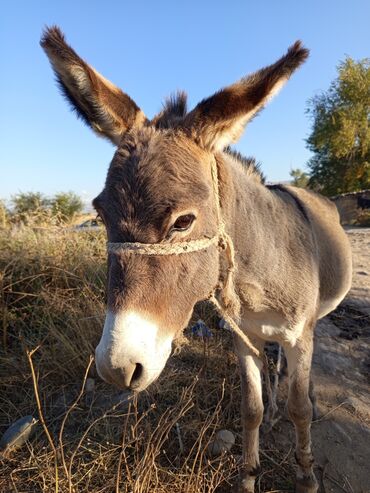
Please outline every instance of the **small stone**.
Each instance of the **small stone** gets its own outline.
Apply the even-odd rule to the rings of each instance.
[[[209,444],[208,449],[209,454],[214,457],[221,455],[231,450],[232,447],[235,443],[235,436],[231,431],[227,430],[221,430],[216,433],[214,440]]]
[[[10,426],[5,432],[2,437],[0,441],[0,450],[4,452],[21,447],[30,437],[34,427],[37,421],[33,416],[29,415],[19,419]]]
[[[89,393],[94,391],[95,387],[95,382],[94,378],[90,378],[90,377],[86,379],[85,390],[85,392]]]

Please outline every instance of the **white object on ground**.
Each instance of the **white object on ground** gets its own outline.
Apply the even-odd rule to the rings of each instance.
[[[229,451],[235,443],[235,436],[231,431],[227,430],[221,430],[216,433],[214,440],[209,444],[208,449],[209,454],[214,457],[221,455]]]
[[[2,437],[0,441],[0,450],[4,452],[21,447],[29,438],[37,421],[33,416],[29,415],[19,419],[12,424],[5,432]]]

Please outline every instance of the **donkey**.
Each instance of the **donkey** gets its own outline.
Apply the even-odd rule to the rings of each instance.
[[[63,94],[80,117],[99,134],[109,139],[117,148],[109,168],[103,191],[92,202],[105,225],[109,243],[127,245],[176,245],[195,240],[214,237],[219,226],[218,205],[222,221],[234,247],[236,268],[233,286],[241,303],[239,326],[258,351],[262,351],[266,341],[276,341],[283,347],[288,362],[289,388],[287,408],[296,430],[297,492],[312,493],[317,491],[317,483],[314,475],[310,433],[312,406],[309,396],[310,374],[315,322],[335,308],[349,291],[351,279],[351,254],[348,240],[340,225],[337,210],[330,201],[310,191],[289,186],[266,187],[253,162],[245,163],[239,155],[226,149],[239,138],[245,126],[279,90],[309,54],[298,41],[275,63],[246,77],[202,101],[191,111],[187,111],[185,93],[180,93],[166,102],[161,112],[149,120],[130,97],[106,79],[79,57],[67,43],[59,27],[50,27],[44,33],[41,44],[50,60]],[[104,380],[119,387],[142,391],[159,376],[170,354],[172,343],[188,323],[196,303],[207,298],[225,274],[225,266],[217,244],[210,244],[205,248],[178,255],[135,255],[132,250],[110,249],[108,257],[107,312],[101,339],[96,349],[97,371]],[[235,337],[235,348],[240,364],[242,393],[243,461],[240,474],[239,492],[252,493],[259,469],[259,429],[263,415],[261,380],[262,361],[242,337]],[[214,193],[212,163],[217,167],[218,194]]]

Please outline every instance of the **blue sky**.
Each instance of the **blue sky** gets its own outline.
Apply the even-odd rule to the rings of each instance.
[[[58,24],[66,34],[67,40],[79,54],[99,71],[131,96],[150,118],[158,111],[164,98],[178,88],[188,91],[190,106],[222,87],[279,58],[296,39],[301,39],[311,51],[310,59],[292,78],[282,91],[250,125],[236,147],[242,152],[256,157],[270,181],[288,180],[290,168],[304,168],[309,156],[304,139],[310,134],[310,122],[305,112],[308,99],[321,90],[326,90],[336,74],[336,66],[347,54],[358,60],[370,55],[369,17],[370,4],[369,0],[312,0],[304,2],[289,0],[242,1],[190,0],[186,2],[164,1],[51,1],[25,1],[1,2],[0,37],[1,63],[0,92],[1,98],[0,197],[7,198],[20,191],[40,191],[48,195],[61,191],[73,190],[89,201],[101,190],[114,149],[109,142],[98,138],[73,115],[57,90],[47,58],[39,46],[39,39],[44,25]]]

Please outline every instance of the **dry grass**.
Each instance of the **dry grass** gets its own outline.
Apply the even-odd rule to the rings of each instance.
[[[100,335],[104,313],[105,279],[105,233],[77,233],[52,227],[34,228],[30,226],[15,230],[3,229],[0,234],[1,343],[0,358],[0,433],[21,416],[32,414],[40,421],[31,440],[20,449],[0,459],[0,491],[25,493],[38,492],[89,492],[162,493],[229,492],[237,476],[236,457],[241,454],[240,394],[237,364],[233,354],[230,334],[214,329],[214,336],[208,342],[193,338],[179,353],[171,358],[159,380],[137,397],[130,397],[99,381],[90,359]],[[262,465],[264,472],[257,486],[257,491],[268,491],[272,484],[281,491],[292,491],[293,469],[290,451],[289,457],[278,450],[279,445],[262,445]],[[232,454],[211,460],[206,454],[207,445],[219,428],[231,429],[238,438]],[[214,327],[215,317],[208,307],[200,306],[197,314]],[[88,376],[96,379],[95,391],[85,392],[84,385]]]

